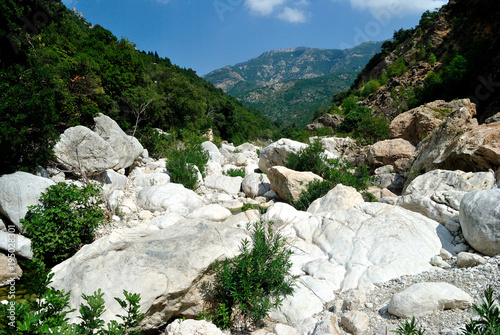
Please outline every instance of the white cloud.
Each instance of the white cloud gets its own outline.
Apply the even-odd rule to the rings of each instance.
[[[435,10],[433,9],[438,8],[447,3],[447,0],[414,0],[410,1],[406,0],[349,0],[353,8],[363,10],[367,9],[376,14],[382,11],[387,11],[396,16],[404,16],[408,14],[416,14],[424,12],[426,10]],[[337,2],[343,0],[331,0]]]
[[[307,21],[307,16],[305,12],[301,10],[297,9],[293,9],[288,7],[285,7],[282,12],[278,15],[278,18],[285,21],[293,23],[302,23]]]
[[[264,16],[268,16],[272,14],[277,7],[285,3],[286,0],[245,0],[245,5],[249,8],[252,13],[257,15]]]

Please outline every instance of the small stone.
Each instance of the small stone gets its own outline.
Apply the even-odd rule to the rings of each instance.
[[[367,314],[357,311],[349,311],[341,317],[341,322],[344,327],[350,332],[355,335],[359,334],[363,334],[367,329],[369,325],[370,320]]]
[[[298,331],[292,327],[290,326],[278,323],[279,324],[275,324],[273,330],[276,335],[299,335]]]
[[[459,244],[454,247],[454,252],[457,254],[468,251],[469,249],[469,248],[466,244],[462,243]]]
[[[487,263],[486,259],[485,259],[479,255],[465,252],[463,252],[458,254],[457,259],[457,266],[460,268],[467,268],[474,267],[480,265],[486,264]]]
[[[447,261],[445,260],[450,260],[453,256],[450,252],[443,248],[440,251],[440,256],[443,260]]]
[[[445,227],[446,227],[448,231],[452,232],[456,232],[460,231],[461,228],[460,223],[453,220],[449,220],[445,223]]]
[[[139,219],[142,220],[151,220],[153,218],[153,214],[148,210],[142,210],[139,214]]]
[[[437,267],[445,268],[451,268],[451,266],[442,259],[441,256],[433,256],[430,261],[430,264]]]
[[[344,310],[353,311],[358,309],[360,305],[364,304],[366,301],[366,295],[364,291],[362,290],[350,290],[345,299],[343,303],[342,309]]]

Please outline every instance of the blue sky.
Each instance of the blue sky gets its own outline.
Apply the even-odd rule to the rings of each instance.
[[[390,38],[395,30],[416,26],[422,13],[426,10],[442,6],[446,1],[438,0],[236,0],[63,0],[67,7],[75,8],[85,16],[88,22],[101,25],[110,30],[119,38],[124,37],[137,44],[138,50],[157,51],[160,56],[170,58],[173,63],[182,67],[194,69],[200,76],[221,67],[245,61],[269,50],[303,46],[319,48],[344,49],[369,40],[381,41]]]

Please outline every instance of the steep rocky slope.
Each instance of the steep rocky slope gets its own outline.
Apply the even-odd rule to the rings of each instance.
[[[391,119],[400,113],[421,104],[439,99],[449,100],[468,97],[478,107],[478,119],[480,123],[500,110],[500,53],[500,42],[498,38],[500,6],[499,2],[488,0],[465,1],[461,0],[452,0],[436,12],[425,12],[418,26],[413,29],[396,32],[394,40],[385,42],[380,53],[373,58],[361,73],[351,89],[351,93],[361,90],[371,80],[377,80],[381,87],[362,100],[362,104],[372,107],[374,111]]]

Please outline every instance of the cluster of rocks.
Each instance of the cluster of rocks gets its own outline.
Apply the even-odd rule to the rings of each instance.
[[[210,157],[204,179],[200,173],[196,193],[170,181],[165,159],[153,160],[134,138],[125,135],[114,121],[104,116],[97,117],[94,131],[81,127],[69,128],[56,146],[59,168],[41,169],[38,176],[21,172],[0,176],[0,210],[8,228],[11,224],[22,234],[21,219],[46,188],[60,181],[75,183],[64,169],[101,183],[108,208],[115,213],[110,223],[99,228],[99,238],[53,269],[53,286],[71,292],[71,306],[76,309],[82,301],[81,296],[102,289],[107,307],[104,320],[112,320],[122,309],[112,297],[121,297],[123,289],[141,294],[141,311],[146,314],[140,325],[149,334],[168,324],[165,334],[221,334],[210,322],[193,320],[203,309],[206,284],[212,280],[214,261],[237,255],[243,239],[248,238],[247,224],[258,220],[273,221],[293,249],[291,273],[297,276],[294,294],[286,298],[281,309],[272,311],[264,329],[256,330],[252,334],[382,334],[396,328],[401,319],[414,315],[429,333],[456,334],[466,321],[474,316],[471,304],[480,301],[482,292],[489,284],[499,291],[500,239],[500,193],[498,175],[489,169],[500,165],[494,162],[499,152],[493,135],[471,146],[470,135],[462,141],[458,135],[444,144],[443,124],[429,122],[435,129],[425,131],[427,139],[406,138],[422,115],[414,110],[390,129],[395,138],[361,149],[349,138],[321,138],[327,158],[343,158],[356,165],[369,164],[379,186],[369,190],[379,201],[368,204],[354,188],[339,184],[323,197],[313,202],[306,211],[299,211],[285,202],[295,200],[308,183],[322,178],[309,172],[298,172],[283,167],[289,154],[305,148],[305,144],[283,138],[263,148],[247,143],[237,147],[224,143],[220,148],[208,141],[202,144]],[[453,157],[452,152],[460,152],[460,156],[484,165],[474,165],[480,172],[438,169],[436,158]],[[472,124],[473,106],[464,101],[452,102],[446,124],[466,119]],[[32,258],[29,239],[17,233],[17,256]],[[6,251],[10,233],[0,231],[0,249]],[[231,177],[225,173],[231,169],[244,169],[246,177]],[[423,165],[430,168],[427,173],[411,174],[410,169]],[[256,209],[240,212],[246,203],[267,211],[263,215]],[[467,140],[467,153],[455,143]],[[491,122],[490,127],[500,127],[500,122]],[[69,317],[76,322],[78,317],[73,313]],[[5,261],[0,258],[0,272]],[[423,163],[426,155],[431,163]]]

